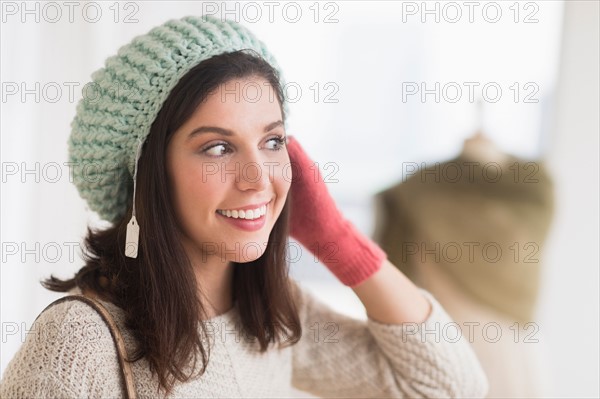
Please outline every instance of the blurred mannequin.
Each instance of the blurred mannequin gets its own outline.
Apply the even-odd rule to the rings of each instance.
[[[465,139],[463,146],[462,153],[463,158],[482,163],[488,163],[495,162],[505,166],[511,158],[508,155],[500,150],[487,136],[485,136],[481,130],[478,130],[472,137]]]
[[[542,246],[548,232],[553,211],[552,183],[541,163],[530,163],[504,153],[479,130],[474,136],[465,140],[461,154],[452,160],[425,168],[376,196],[377,214],[375,237],[393,263],[416,284],[427,289],[435,295],[462,329],[462,335],[470,341],[490,380],[489,398],[533,397],[542,395],[535,344],[537,327],[533,322],[539,287]]]

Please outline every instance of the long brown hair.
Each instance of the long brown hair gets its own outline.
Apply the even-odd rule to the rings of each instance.
[[[219,85],[232,79],[259,76],[267,80],[276,93],[283,114],[284,96],[277,71],[255,53],[243,50],[213,57],[195,66],[173,88],[152,125],[138,164],[136,195],[136,217],[141,227],[137,259],[124,256],[126,226],[131,217],[131,206],[121,220],[106,230],[95,230],[88,227],[82,255],[85,264],[72,279],[61,280],[53,276],[40,283],[47,289],[64,293],[75,287],[96,292],[101,298],[111,302],[125,311],[126,327],[135,335],[138,345],[129,359],[133,362],[145,357],[168,395],[176,380],[186,382],[196,368],[198,352],[203,359],[199,375],[205,372],[209,358],[209,347],[198,333],[198,326],[206,335],[206,327],[200,321],[207,316],[198,295],[199,289],[190,262],[177,238],[178,226],[168,190],[165,156],[167,145],[174,132],[187,121],[203,100]],[[285,346],[297,343],[302,332],[297,311],[291,292],[286,257],[288,230],[288,201],[273,228],[265,253],[258,259],[242,266],[234,262],[233,295],[238,307],[245,334],[256,339],[265,352],[271,342]],[[193,364],[189,376],[183,371]]]

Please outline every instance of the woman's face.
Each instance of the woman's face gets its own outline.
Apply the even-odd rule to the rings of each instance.
[[[192,260],[204,263],[219,257],[221,261],[248,262],[256,259],[264,253],[270,233],[283,208],[290,187],[291,173],[288,154],[284,143],[285,133],[280,106],[274,91],[265,79],[258,77],[249,77],[229,81],[216,89],[195,111],[189,120],[175,132],[168,145],[166,158],[168,176],[172,201],[181,228],[183,245]]]

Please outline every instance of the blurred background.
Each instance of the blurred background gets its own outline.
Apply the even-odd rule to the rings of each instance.
[[[169,19],[192,14],[211,14],[233,19],[249,27],[272,50],[284,72],[286,94],[290,102],[286,131],[296,137],[321,169],[330,190],[343,213],[365,233],[385,244],[386,251],[401,257],[404,242],[440,244],[427,214],[444,221],[447,237],[480,237],[480,243],[515,240],[503,259],[515,259],[512,265],[497,264],[496,271],[508,270],[508,278],[500,281],[482,265],[443,275],[433,274],[415,282],[433,292],[456,320],[497,324],[505,340],[496,342],[481,329],[474,329],[476,350],[488,372],[497,397],[599,397],[598,153],[599,147],[599,1],[429,2],[348,1],[298,2],[17,2],[3,1],[2,6],[1,48],[2,264],[0,271],[2,337],[0,363],[1,373],[23,341],[37,314],[58,295],[44,290],[38,282],[51,274],[68,278],[83,265],[78,252],[87,225],[101,225],[70,183],[66,144],[75,107],[90,76],[122,45]],[[460,189],[460,196],[436,191],[439,203],[428,203],[437,213],[413,209],[422,190],[408,185],[421,169],[468,158],[492,165],[515,183],[529,183],[528,172],[549,184],[491,190],[483,186]],[[338,311],[364,319],[363,307],[350,289],[341,285],[311,254],[292,241],[290,245],[291,274]],[[517,284],[526,293],[513,302],[531,309],[524,320],[503,309],[503,297],[488,301],[472,287],[492,287],[509,301]],[[402,270],[442,270],[443,261],[425,255]],[[529,266],[520,262],[533,243],[536,265]],[[473,203],[472,212],[454,213],[452,204]],[[479,223],[463,223],[444,216],[454,214]],[[398,226],[410,226],[413,235],[404,232],[392,234]],[[533,207],[520,207],[525,197],[532,200]],[[512,212],[515,197],[523,214]],[[441,182],[453,180],[438,169]],[[466,281],[477,272],[478,281]]]

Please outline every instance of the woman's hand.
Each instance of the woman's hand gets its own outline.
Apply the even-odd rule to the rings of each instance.
[[[317,165],[311,160],[293,136],[287,136],[287,148],[292,166],[292,182],[290,192],[291,207],[290,228],[290,235],[310,251],[344,284],[352,287],[358,285],[380,269],[387,256],[383,250],[367,237],[358,231],[352,223],[344,218],[329,193]]]

